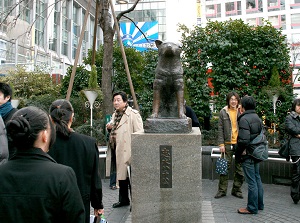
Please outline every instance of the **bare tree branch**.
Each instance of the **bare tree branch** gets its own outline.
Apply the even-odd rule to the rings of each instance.
[[[0,26],[4,23],[10,14],[11,12],[12,14],[12,12],[18,5],[24,1],[26,0],[20,0],[19,2],[15,4],[16,5],[12,7],[7,14],[3,20],[1,21]]]
[[[119,21],[123,15],[124,15],[134,10],[136,6],[140,0],[136,0],[134,4],[128,9],[119,13],[116,18],[117,18],[117,21]]]

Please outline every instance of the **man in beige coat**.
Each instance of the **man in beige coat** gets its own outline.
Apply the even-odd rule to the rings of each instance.
[[[110,130],[110,136],[108,154],[108,161],[111,156],[112,160],[115,154],[116,164],[117,179],[120,187],[119,192],[119,202],[113,204],[113,208],[116,208],[130,205],[129,195],[128,188],[129,184],[129,180],[127,170],[128,165],[130,165],[131,155],[131,134],[139,131],[143,131],[143,124],[142,119],[138,111],[131,108],[128,104],[128,99],[126,93],[122,92],[118,92],[113,94],[113,103],[115,110],[112,116],[112,121],[106,125],[107,129]],[[110,171],[109,166],[106,170]]]

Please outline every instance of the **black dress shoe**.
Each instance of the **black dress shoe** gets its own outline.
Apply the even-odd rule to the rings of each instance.
[[[299,200],[293,200],[294,204],[298,204]]]
[[[114,208],[118,208],[124,206],[129,206],[130,204],[130,203],[116,202],[118,203],[114,203],[112,207]]]

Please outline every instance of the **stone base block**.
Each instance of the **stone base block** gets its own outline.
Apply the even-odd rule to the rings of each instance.
[[[132,159],[131,172],[132,194],[132,222],[137,223],[149,223],[157,222],[161,223],[192,222],[201,222],[202,186],[201,134],[199,128],[193,128],[192,132],[183,134],[174,134],[136,133],[132,134]]]
[[[192,130],[192,120],[188,117],[185,119],[157,119],[159,118],[155,119],[148,118],[144,123],[144,129],[145,133],[190,133]]]

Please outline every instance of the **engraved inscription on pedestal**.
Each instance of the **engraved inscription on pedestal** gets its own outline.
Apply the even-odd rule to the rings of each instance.
[[[160,145],[160,188],[172,188],[172,146],[170,145]]]

